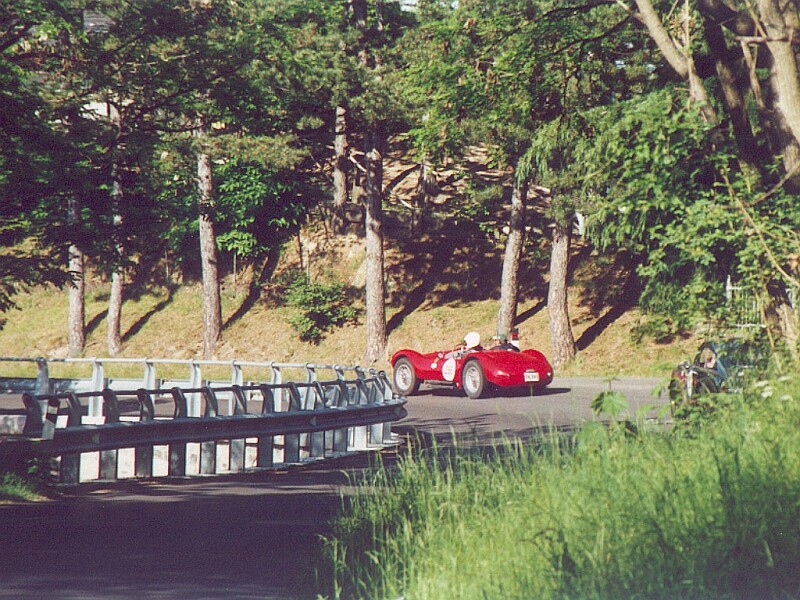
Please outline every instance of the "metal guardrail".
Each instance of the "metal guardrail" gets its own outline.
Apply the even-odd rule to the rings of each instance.
[[[33,441],[39,456],[56,457],[56,478],[63,483],[136,477],[179,476],[240,472],[255,468],[268,468],[381,447],[398,442],[391,432],[391,423],[406,416],[405,399],[395,396],[385,372],[351,367],[265,363],[250,363],[258,367],[269,366],[273,376],[271,382],[248,384],[155,387],[78,391],[86,381],[70,380],[67,391],[45,393],[23,392],[26,415],[23,436]],[[283,382],[281,368],[305,368],[307,382]],[[24,387],[52,386],[52,380],[43,377],[42,358],[36,383]],[[317,370],[330,369],[336,377],[322,382],[316,378]],[[146,367],[145,376],[152,383],[160,383],[151,367]],[[241,367],[248,363],[234,363],[234,379],[241,378]],[[196,369],[201,361],[185,361]],[[178,362],[147,360],[151,366],[161,362]],[[204,364],[230,364],[208,361]],[[227,408],[219,400],[228,400]],[[351,379],[344,377],[351,370]]]
[[[42,358],[0,357],[0,364],[36,365],[36,377],[0,377],[0,393],[21,393],[25,391],[41,394],[71,391],[75,392],[98,391],[106,388],[119,389],[131,389],[141,387],[146,389],[180,387],[201,387],[207,380],[202,376],[205,368],[230,368],[230,378],[225,381],[210,381],[216,384],[243,385],[247,379],[264,381],[263,375],[244,377],[247,371],[270,372],[269,383],[281,383],[285,380],[284,372],[288,370],[304,370],[308,383],[316,380],[320,371],[330,371],[335,379],[344,379],[348,372],[360,378],[377,372],[373,369],[365,369],[359,366],[325,365],[310,363],[286,363],[271,361],[242,361],[238,360],[224,361],[185,359],[127,358]],[[55,378],[50,375],[55,366],[69,366],[77,368],[83,365],[91,366],[91,375],[87,378]],[[110,368],[119,366],[138,367],[142,369],[141,377],[133,379],[106,376]],[[158,367],[186,367],[187,373],[185,378],[168,380],[159,376]]]

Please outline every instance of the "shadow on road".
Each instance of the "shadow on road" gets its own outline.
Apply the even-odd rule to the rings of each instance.
[[[370,459],[364,454],[310,467],[200,480],[129,481],[112,484],[86,484],[62,491],[60,498],[40,503],[0,506],[0,526],[3,532],[0,547],[0,598],[87,598],[296,599],[316,597],[314,572],[321,545],[320,536],[329,533],[329,523],[342,506],[341,493],[351,482],[346,471],[368,468]]]
[[[496,396],[490,393],[479,399],[471,399],[467,397],[463,390],[447,385],[426,384],[421,392],[435,398],[454,398],[461,401],[478,403],[488,401]],[[519,388],[501,389],[496,395],[505,398],[522,398],[529,397],[533,399],[540,396],[546,396],[567,394],[573,390],[568,387],[557,387],[549,386],[544,388],[537,388],[533,392],[528,388]]]

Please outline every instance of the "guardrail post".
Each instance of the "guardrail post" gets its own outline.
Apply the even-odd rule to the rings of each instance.
[[[247,395],[240,384],[234,384],[232,387],[232,393],[233,405],[231,413],[233,415],[240,415],[247,414],[248,410],[248,402]]]
[[[146,389],[140,388],[137,392],[137,398],[140,404],[140,421],[147,421],[155,419],[155,406],[150,392]]]
[[[154,389],[158,387],[156,381],[156,368],[153,360],[148,358],[144,359],[143,384],[143,389]]]
[[[348,444],[349,432],[349,428],[340,428],[333,431],[332,451],[335,453],[346,453]],[[336,408],[346,408],[349,403],[350,396],[347,384],[343,379],[338,382],[338,394],[336,400]]]
[[[52,384],[49,377],[49,368],[47,360],[44,358],[36,358],[37,368],[37,376],[35,386],[35,394],[38,395],[50,394],[52,391]],[[40,404],[40,412],[42,415],[42,419],[44,419],[48,409],[47,400],[39,400]]]
[[[368,448],[368,430],[367,426],[357,426],[352,428],[351,433],[351,445],[354,450],[364,450]],[[355,404],[362,405],[368,404],[368,393],[362,370],[358,369],[356,370],[358,378],[355,380],[356,390]]]
[[[200,474],[214,474],[217,468],[216,459],[217,443],[213,440],[200,442]],[[218,401],[216,396],[214,390],[207,386],[202,388],[202,394],[205,400],[205,409],[203,414],[205,418],[218,416]]]
[[[387,374],[385,371],[381,370],[376,373],[377,381],[382,392],[384,402],[392,400],[393,396],[393,390]]]
[[[42,358],[36,358],[37,370],[37,376],[35,386],[35,394],[42,395],[51,393],[51,385],[49,375],[48,363],[46,359]],[[42,410],[44,410],[44,406],[41,406]]]
[[[262,436],[258,438],[257,447],[257,467],[263,468],[274,466],[274,436]],[[259,387],[262,397],[262,415],[267,414],[271,414],[275,412],[275,400],[272,388],[266,384],[261,384]]]
[[[383,392],[381,384],[375,370],[371,368],[370,372],[371,376],[366,383],[367,387],[370,391],[369,398],[369,404],[383,403]],[[369,426],[369,436],[368,443],[374,445],[378,445],[382,442],[384,433],[384,423],[376,423]]]
[[[230,439],[230,464],[229,469],[234,472],[242,472],[245,468],[245,448],[246,438]],[[247,414],[247,401],[246,396],[240,385],[232,385],[231,399],[233,403],[233,409],[232,414],[236,416]]]
[[[288,411],[297,411],[302,410],[301,399],[299,389],[297,385],[292,382],[290,382],[285,386],[289,393]]]
[[[168,474],[171,476],[186,476],[186,450],[187,444],[183,442],[169,444],[169,459]],[[171,391],[175,405],[175,410],[174,419],[187,418],[187,399],[182,389],[173,386]]]
[[[101,391],[106,387],[104,381],[104,365],[100,359],[94,358],[92,364],[91,391]],[[99,413],[93,413],[90,408],[90,416],[99,416]]]
[[[65,396],[68,403],[68,410],[67,427],[78,426],[82,425],[83,409],[77,396],[74,392],[67,392]]]
[[[49,436],[44,436],[44,425],[46,412],[42,411],[42,402],[37,399],[35,395],[25,392],[22,398],[27,413],[25,423],[22,434],[27,437],[36,438],[45,438],[52,439],[52,431],[49,431]],[[44,402],[45,406],[47,406],[47,402]]]
[[[59,478],[62,483],[71,484],[79,483],[81,457],[80,453],[66,453],[61,455],[59,474]],[[82,425],[83,410],[78,398],[74,392],[68,392],[66,395],[68,406],[67,428]],[[57,397],[55,397],[56,407],[56,419],[60,403]],[[53,400],[51,396],[50,405],[48,408],[48,419],[50,416],[50,410]]]
[[[243,373],[241,365],[235,360],[231,362],[231,387],[240,386],[244,385]],[[228,414],[234,414],[234,405],[235,399],[232,394],[229,399],[229,410]]]
[[[344,367],[340,365],[335,365],[334,364],[333,369],[338,380],[345,380],[346,378],[344,372]]]
[[[116,480],[118,472],[118,449],[100,450],[99,463],[99,479],[105,479]],[[105,388],[100,397],[103,402],[103,413],[105,416],[105,423],[118,423],[120,414],[117,395],[112,389]]]
[[[187,418],[187,399],[183,389],[174,386],[170,391],[173,398],[175,408],[174,411],[173,418]]]
[[[216,395],[213,389],[205,385],[200,392],[205,400],[205,408],[203,412],[203,417],[215,417],[219,415],[218,402]]]
[[[394,397],[394,392],[390,381],[386,372],[382,370],[378,372],[377,377],[381,384],[384,394],[384,402],[390,402]],[[387,443],[392,441],[392,421],[388,421],[383,424],[383,431],[380,439],[380,443]]]
[[[316,432],[311,432],[309,436],[309,455],[313,458],[323,458],[325,455],[325,441],[326,431],[318,431]],[[320,382],[314,380],[314,385],[309,387],[309,391],[313,393],[314,399],[312,410],[325,406],[325,393]]]
[[[284,454],[283,461],[286,463],[296,463],[300,461],[300,434],[293,434],[291,435],[284,435]],[[287,385],[289,396],[289,405],[288,409],[290,412],[301,410],[301,399],[299,390],[296,384],[290,382]]]
[[[135,477],[148,478],[152,477],[153,467],[153,445],[136,446],[134,450],[135,458]],[[155,413],[154,403],[150,393],[147,389],[140,388],[137,392],[137,398],[140,404],[140,421],[150,421],[154,419]]]
[[[279,386],[283,383],[281,368],[273,363],[270,363],[271,377],[270,383]],[[281,405],[284,399],[283,394],[283,388],[277,387],[277,393],[276,399],[278,403],[276,410],[281,410]]]
[[[186,416],[193,417],[198,417],[201,415],[200,406],[200,394],[193,392],[187,396],[187,409]],[[201,367],[196,361],[192,360],[190,363],[190,388],[200,388],[202,385],[202,372]]]
[[[303,409],[308,410],[313,410],[313,404],[309,408],[309,402],[314,396],[314,391],[310,385],[305,387],[305,391],[303,397]],[[316,369],[314,365],[307,363],[305,366],[307,374],[306,383],[312,384],[317,381]]]

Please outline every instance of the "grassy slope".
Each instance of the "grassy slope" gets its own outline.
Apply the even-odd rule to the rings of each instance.
[[[389,272],[390,305],[387,316],[390,326],[386,360],[377,366],[388,369],[388,357],[397,349],[409,347],[423,351],[454,346],[468,330],[478,330],[486,340],[493,334],[497,307],[497,281],[502,262],[500,241],[486,252],[478,272],[470,274],[476,264],[468,247],[447,253],[444,259],[434,259],[435,251],[425,256],[419,248],[437,241],[419,242],[420,247],[403,247],[403,235],[389,235],[387,241],[387,268]],[[248,286],[241,275],[236,286],[228,276],[223,291],[223,317],[227,324],[218,358],[225,359],[353,364],[363,364],[364,325],[358,324],[338,329],[316,346],[301,342],[286,321],[293,309],[280,305],[280,290],[266,285],[250,308],[239,318],[232,318],[248,299]],[[626,310],[603,328],[607,315],[615,310],[614,304],[598,303],[589,283],[597,281],[598,269],[591,257],[580,259],[571,294],[574,338],[586,341],[593,330],[598,334],[582,351],[568,373],[584,375],[666,375],[675,363],[692,352],[696,340],[681,340],[669,345],[647,342],[634,346],[630,333],[638,318],[637,310]],[[202,353],[202,308],[199,284],[187,284],[170,293],[164,288],[126,300],[123,310],[123,357],[200,358]],[[0,356],[66,357],[67,293],[53,289],[37,289],[17,297],[19,308],[6,314],[6,324],[0,331]],[[304,264],[315,280],[335,279],[349,283],[358,305],[364,254],[363,241],[352,236],[338,240],[315,238],[310,269],[306,258]],[[538,347],[549,355],[550,347],[547,312],[543,299],[547,288],[539,269],[522,276],[523,298],[518,311],[524,317],[519,326],[523,346]],[[85,356],[105,357],[107,284],[93,283],[87,293],[87,343]],[[300,266],[296,244],[287,246],[277,272]],[[309,237],[304,247],[313,245]]]
[[[447,348],[457,344],[469,330],[478,330],[487,341],[494,333],[504,240],[499,230],[487,236],[463,218],[454,217],[449,205],[463,195],[466,180],[480,187],[497,187],[509,194],[509,173],[487,168],[488,158],[481,148],[472,148],[463,165],[439,174],[439,193],[434,202],[434,211],[450,210],[448,220],[431,220],[421,233],[407,228],[408,207],[415,204],[417,173],[399,145],[386,156],[385,180],[387,197],[385,234],[389,335],[386,359],[376,366],[388,369],[388,359],[395,350],[408,347],[422,351]],[[288,269],[303,269],[316,281],[339,281],[349,285],[355,306],[363,306],[364,242],[355,235],[333,238],[318,230],[303,233],[303,261],[296,240],[288,244],[270,282],[251,294],[245,276],[226,278],[223,288],[223,318],[226,323],[218,359],[356,364],[363,364],[364,326],[354,325],[335,331],[317,346],[300,342],[286,321],[292,310],[280,303],[281,289],[274,282]],[[582,351],[567,373],[585,375],[668,375],[673,365],[695,351],[696,340],[678,340],[670,344],[632,343],[630,332],[639,317],[626,296],[624,278],[628,271],[620,257],[600,258],[578,243],[573,251],[570,296],[574,335]],[[188,284],[170,293],[162,288],[138,294],[128,287],[122,317],[123,357],[200,358],[202,354],[202,304],[199,284]],[[20,309],[0,316],[0,357],[67,356],[67,294],[58,290],[38,289],[17,298]],[[549,355],[551,347],[545,303],[549,260],[549,233],[545,202],[532,199],[529,220],[531,231],[520,276],[520,333],[523,346],[539,348]],[[96,282],[88,284],[86,314],[88,332],[85,357],[106,357],[105,343],[108,284]],[[501,225],[508,217],[500,212],[496,216]]]

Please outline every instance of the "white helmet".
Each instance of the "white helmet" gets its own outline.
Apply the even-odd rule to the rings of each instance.
[[[464,337],[464,341],[467,349],[475,348],[480,345],[480,334],[477,332],[471,331]]]

